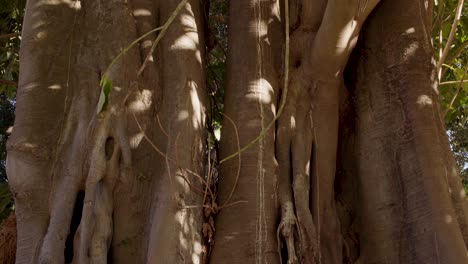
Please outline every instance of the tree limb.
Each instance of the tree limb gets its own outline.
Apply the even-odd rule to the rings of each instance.
[[[0,85],[5,85],[17,87],[17,82],[8,80],[0,79]]]
[[[463,80],[452,81],[448,81],[440,83],[439,86],[454,84],[464,83],[468,82],[468,79],[461,79]]]
[[[445,110],[443,114],[443,118],[445,119],[445,117],[450,109],[453,105],[457,97],[458,96],[461,89],[463,82],[464,84],[465,78],[468,72],[468,64],[467,62],[464,73],[461,80],[460,80],[456,91],[449,105],[446,110]]]
[[[0,39],[8,39],[20,36],[22,34],[19,32],[15,32],[17,33],[12,33],[4,34],[0,35]]]
[[[463,7],[464,0],[459,0],[457,7],[456,13],[451,29],[446,45],[440,58],[437,64],[437,72],[440,73],[440,72],[442,65],[446,58],[449,51],[455,35],[457,27],[458,24],[460,19]],[[439,78],[440,78],[440,74],[439,73]]]

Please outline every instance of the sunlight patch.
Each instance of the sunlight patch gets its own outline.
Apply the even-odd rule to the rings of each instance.
[[[200,99],[198,95],[197,86],[196,82],[192,80],[188,80],[188,84],[190,88],[190,95],[191,103],[193,110],[192,122],[194,129],[199,129],[201,126],[201,122],[203,122],[202,116],[202,107],[200,103]]]
[[[49,89],[56,90],[60,90],[62,88],[61,85],[57,84],[52,84],[54,85],[51,85],[47,88]]]
[[[143,132],[140,132],[134,135],[130,138],[130,148],[132,149],[137,149],[142,140],[144,136]]]
[[[405,60],[405,61],[409,58],[413,56],[419,47],[419,44],[417,42],[413,42],[406,48],[405,49],[403,53],[403,60]]]
[[[428,96],[426,95],[422,95],[420,96],[419,96],[417,100],[417,104],[421,105],[422,106],[432,105],[433,103],[432,99]]]
[[[272,100],[271,99],[271,94],[273,93],[273,89],[272,86],[269,81],[263,78],[261,78],[255,81],[254,81],[249,84],[249,93],[245,96],[249,99],[252,99],[256,101],[258,101],[263,104],[270,104]]]
[[[147,9],[135,9],[133,12],[133,14],[135,17],[144,16],[144,17],[147,16],[151,16],[151,11]]]
[[[448,213],[446,216],[445,214],[445,223],[449,224],[452,223],[453,220],[452,215],[451,217]]]
[[[412,34],[416,32],[416,31],[414,27],[412,27],[408,28],[405,32],[405,34]]]
[[[182,110],[178,113],[178,117],[177,120],[180,121],[186,120],[189,116],[189,112],[186,110]]]
[[[142,112],[147,110],[151,107],[152,103],[152,91],[145,89],[138,93],[137,92],[136,99],[132,102],[130,103],[129,108],[132,111],[136,113],[138,112]]]

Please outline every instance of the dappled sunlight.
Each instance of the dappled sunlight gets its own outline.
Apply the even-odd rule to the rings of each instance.
[[[152,14],[150,10],[146,9],[134,9],[133,11],[133,15],[136,17],[148,17],[152,16]]]
[[[81,8],[81,1],[71,0],[42,0],[37,3],[37,6],[48,5],[60,5],[64,4],[68,5],[68,7],[76,10],[80,10]]]
[[[183,50],[192,51],[195,53],[195,57],[200,65],[202,62],[201,54],[199,48],[199,39],[197,25],[194,17],[191,10],[189,10],[189,15],[185,14],[180,14],[180,22],[185,31],[180,37],[175,40],[170,49],[175,51],[179,50]]]
[[[423,106],[429,106],[433,104],[433,102],[431,98],[427,95],[423,95],[419,96],[416,102],[418,105]]]
[[[460,198],[464,199],[466,197],[466,193],[464,189],[461,189],[459,193],[460,197]]]
[[[38,40],[42,40],[46,39],[47,35],[47,32],[45,31],[40,31],[35,34],[35,39]]]
[[[254,101],[259,102],[263,104],[268,104],[272,103],[272,95],[274,91],[272,86],[268,80],[264,78],[261,78],[257,80],[249,83],[249,88],[246,97],[247,98]]]
[[[186,110],[182,110],[178,112],[177,117],[177,121],[183,121],[187,119],[188,119],[189,115],[189,112]]]
[[[453,222],[453,217],[451,215],[447,214],[448,215],[445,215],[444,219],[446,224],[449,224]]]
[[[296,127],[296,121],[294,116],[291,116],[290,121],[291,129],[295,129]]]
[[[189,209],[184,209],[186,199],[185,195],[191,195],[191,189],[187,181],[186,174],[184,170],[178,170],[176,173],[175,181],[178,186],[179,193],[174,193],[175,197],[174,197],[177,201],[179,208],[175,213],[174,219],[177,224],[178,228],[179,238],[178,236],[180,246],[187,255],[182,257],[189,257],[192,261],[192,263],[200,263],[202,251],[201,238],[198,234],[198,221],[195,220],[193,212]]]
[[[419,47],[419,43],[415,42],[413,42],[409,44],[409,46],[404,49],[403,54],[403,61],[406,61],[413,56],[414,56]]]
[[[188,82],[188,86],[190,87],[190,95],[191,103],[193,110],[192,120],[193,128],[197,130],[201,128],[201,122],[203,122],[203,111],[202,106],[200,102],[200,100],[197,89],[198,88],[196,82],[192,80]]]
[[[55,84],[48,86],[48,89],[54,90],[58,90],[62,89],[62,88],[60,84]]]
[[[38,145],[34,143],[26,142],[22,144],[24,145],[23,146],[27,148],[33,149],[38,147]]]
[[[416,31],[414,27],[411,27],[406,30],[404,35],[414,34]]]
[[[357,36],[353,36],[356,32],[358,26],[358,22],[356,20],[352,19],[344,26],[340,32],[338,32],[338,38],[336,43],[335,56],[339,56],[343,54],[348,51],[350,46],[354,46],[357,41]]]
[[[195,240],[193,247],[192,259],[192,263],[193,263],[197,264],[201,262],[199,262],[202,251],[202,246],[200,242],[196,241]]]
[[[262,20],[258,19],[260,20],[255,20],[250,23],[249,28],[249,32],[256,36],[256,37],[261,38],[268,37],[268,25],[266,21]]]
[[[152,46],[153,41],[149,40],[146,40],[141,43],[141,47],[144,49],[149,48]],[[152,56],[151,55],[150,61],[153,62],[154,60]]]
[[[139,145],[144,137],[144,133],[143,132],[139,132],[131,136],[129,141],[130,147],[131,149],[135,149],[138,148]]]
[[[26,92],[30,92],[34,89],[40,87],[41,84],[37,82],[31,82],[27,84],[22,87],[21,88],[22,91]]]
[[[129,104],[129,108],[132,112],[137,113],[143,112],[149,110],[152,104],[152,96],[153,92],[149,90],[145,89],[141,91],[136,93],[136,99]]]

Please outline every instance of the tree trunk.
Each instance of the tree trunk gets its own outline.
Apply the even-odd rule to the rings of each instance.
[[[252,142],[272,121],[275,115],[278,95],[278,86],[281,63],[281,36],[280,7],[278,1],[237,0],[229,2],[229,14],[236,14],[229,17],[229,46],[227,62],[227,85],[225,93],[225,115],[220,146],[220,156],[221,160],[239,151],[239,147],[254,143],[249,149],[220,164],[218,204],[221,208],[216,220],[215,246],[210,263],[263,263],[278,263],[276,232],[276,223],[278,215],[278,207],[276,190],[278,185],[277,166],[274,155],[274,130],[270,129],[266,135],[257,142]]]
[[[352,93],[356,115],[356,153],[358,168],[359,193],[358,214],[361,263],[468,263],[464,238],[466,234],[466,213],[465,194],[455,167],[441,119],[432,46],[430,40],[431,26],[429,16],[431,10],[424,1],[399,1],[384,1],[370,18],[360,41],[351,71],[355,71],[355,89]]]
[[[90,2],[44,1],[28,1],[22,37],[20,77],[17,100],[18,104],[14,131],[9,142],[8,170],[9,182],[15,196],[18,231],[17,263],[61,263],[72,261],[64,252],[67,236],[74,233],[73,263],[165,263],[200,262],[202,253],[201,222],[201,196],[192,191],[202,187],[205,137],[204,122],[205,101],[204,58],[201,5],[199,1],[189,1],[170,27],[140,77],[137,73],[151,48],[155,33],[141,42],[138,48],[131,49],[111,68],[106,70],[111,61],[136,38],[154,28],[163,25],[176,9],[179,1],[141,1],[94,1]],[[112,83],[112,90],[106,106],[101,113],[96,114],[100,92],[100,81],[105,74]],[[69,230],[77,196],[80,191],[85,192],[79,230]],[[198,209],[186,209],[196,205]]]
[[[168,21],[181,0],[85,1],[37,1],[29,0],[22,35],[20,76],[15,126],[8,145],[8,178],[14,194],[18,227],[17,263],[289,263],[359,264],[368,263],[468,263],[468,209],[440,115],[437,81],[430,37],[432,5],[426,0],[348,0],[234,0],[229,2],[229,42],[227,74],[217,193],[209,189],[211,175],[205,175],[205,76],[202,1],[190,0],[184,5],[150,58],[146,59],[157,33],[147,36],[109,68],[112,61],[136,38]],[[213,224],[210,219],[215,213],[215,230],[213,252],[203,243]],[[101,90],[108,84],[107,78],[112,82],[110,96],[105,102]]]

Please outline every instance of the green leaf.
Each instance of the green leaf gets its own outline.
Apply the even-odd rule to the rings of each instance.
[[[97,108],[97,114],[99,114],[103,111],[104,111],[107,105],[109,98],[110,93],[112,89],[112,84],[111,82],[106,75],[103,75],[101,80],[100,82],[101,88],[101,92],[98,103]]]

